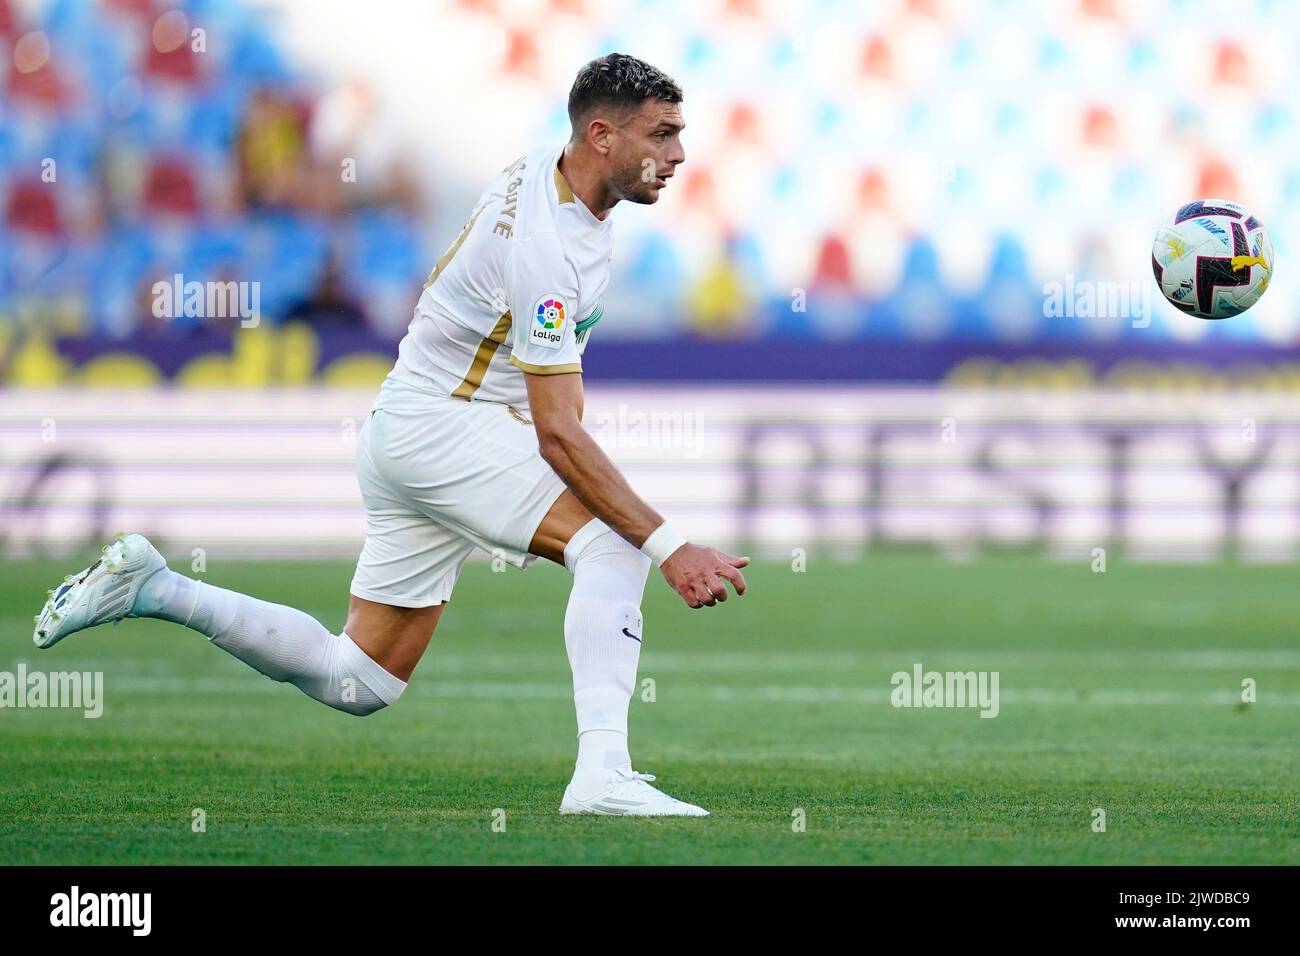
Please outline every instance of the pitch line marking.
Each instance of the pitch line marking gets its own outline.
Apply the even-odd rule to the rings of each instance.
[[[1070,691],[1047,688],[1002,688],[1000,696],[1004,705],[1057,706],[1081,705],[1170,706],[1227,706],[1241,703],[1239,690],[1187,691],[1110,688]],[[673,696],[683,701],[888,704],[891,688],[832,687],[813,685],[766,685],[744,686],[703,685],[678,687]],[[105,693],[144,694],[238,695],[276,692],[276,682],[256,678],[123,676],[106,676]],[[573,691],[568,683],[431,681],[413,684],[407,693],[433,699],[508,700],[539,699],[570,700]],[[1300,692],[1271,692],[1253,707],[1300,707]]]

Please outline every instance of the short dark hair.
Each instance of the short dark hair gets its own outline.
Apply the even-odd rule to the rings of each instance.
[[[620,111],[633,111],[649,98],[674,103],[682,102],[682,91],[676,82],[666,74],[638,58],[626,54],[614,53],[593,60],[581,68],[568,96],[568,111],[573,133],[577,135],[592,112],[598,108],[613,108]]]

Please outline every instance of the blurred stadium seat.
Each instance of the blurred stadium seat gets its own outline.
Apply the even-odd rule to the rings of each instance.
[[[679,29],[676,62],[663,62],[687,91],[688,157],[671,216],[623,216],[615,261],[604,340],[674,339],[966,343],[973,349],[1063,341],[1083,350],[1117,340],[1256,344],[1286,350],[1300,335],[1300,315],[1283,269],[1273,294],[1231,323],[1190,323],[1156,305],[1149,324],[1044,315],[1045,286],[1072,274],[1095,281],[1148,282],[1146,244],[1156,221],[1189,196],[1228,194],[1260,211],[1285,262],[1300,224],[1300,135],[1293,95],[1300,72],[1275,19],[1300,20],[1282,3],[1259,0],[1236,5],[1229,33],[1204,0],[1167,0],[1138,7],[1079,1],[1045,7],[1022,0],[970,4],[919,0],[866,7],[829,0],[786,11],[765,3],[666,4]],[[3,85],[0,180],[6,238],[0,257],[0,321],[21,317],[29,329],[123,340],[152,333],[148,289],[159,277],[244,278],[262,283],[262,309],[271,325],[313,298],[329,274],[332,293],[359,305],[375,338],[391,345],[402,334],[428,265],[459,227],[465,209],[437,207],[402,184],[378,192],[341,188],[337,162],[379,139],[371,90],[330,85],[287,54],[266,11],[237,0],[51,0],[42,4],[0,0],[0,42],[10,66]],[[448,1],[436,13],[448,36],[496,30],[493,56],[479,58],[465,89],[510,91],[548,104],[529,116],[536,141],[564,135],[563,87],[549,82],[559,66],[543,55],[551,30],[580,30],[591,56],[637,40],[624,27],[639,5],[551,1],[549,25],[534,30],[517,3]],[[485,177],[499,158],[485,145],[457,138],[445,148],[476,151]],[[813,314],[791,305],[802,297],[817,304]]]

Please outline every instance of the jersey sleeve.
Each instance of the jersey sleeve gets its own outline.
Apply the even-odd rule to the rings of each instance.
[[[513,248],[506,271],[507,295],[513,318],[510,363],[529,373],[538,374],[581,373],[581,360],[576,338],[578,287],[576,272],[565,256],[556,233],[544,233],[518,243]]]

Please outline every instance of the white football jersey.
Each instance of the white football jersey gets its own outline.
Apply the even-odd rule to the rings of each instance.
[[[528,407],[525,373],[556,374],[581,372],[581,356],[591,329],[602,315],[600,301],[608,284],[612,241],[611,219],[599,220],[574,194],[558,168],[562,147],[533,150],[506,168],[481,195],[464,229],[436,264],[427,281],[388,381],[439,395]]]

